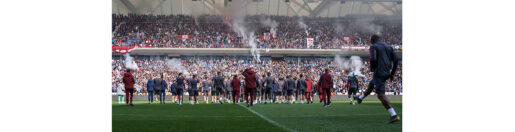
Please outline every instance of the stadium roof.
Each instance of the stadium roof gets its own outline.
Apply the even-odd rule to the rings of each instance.
[[[112,13],[119,14],[126,14],[130,13],[141,14],[150,14],[161,15],[180,14],[196,16],[205,14],[218,15],[235,15],[235,13],[241,15],[267,15],[290,16],[332,17],[343,17],[347,15],[370,15],[393,16],[401,16],[402,8],[402,0],[112,0]]]

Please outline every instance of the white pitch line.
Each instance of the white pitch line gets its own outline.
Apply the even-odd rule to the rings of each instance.
[[[262,118],[268,122],[285,130],[289,132],[296,132],[295,130],[288,128],[287,127],[280,124],[272,120],[257,112],[240,104],[239,105],[241,106],[253,113]]]
[[[224,115],[220,116],[214,115],[210,116],[206,115],[204,116],[192,115],[149,115],[133,114],[114,114],[112,115],[123,116],[137,116],[142,117],[140,116],[147,117],[185,117],[202,118],[242,118],[255,117],[253,116],[238,116],[240,115],[232,116],[222,116]]]

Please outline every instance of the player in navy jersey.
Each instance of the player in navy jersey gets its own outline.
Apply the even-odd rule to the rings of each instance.
[[[183,99],[183,91],[185,87],[185,82],[184,84],[185,79],[183,74],[181,73],[179,73],[179,77],[176,78],[177,87],[178,103],[180,105],[182,105]]]
[[[200,81],[196,75],[192,75],[192,78],[191,78],[187,80],[189,88],[189,99],[191,104],[193,105],[194,103],[198,104],[197,95],[198,97],[198,85],[200,82]]]
[[[400,117],[396,113],[390,103],[385,94],[385,83],[387,79],[393,80],[397,67],[398,63],[398,59],[396,54],[391,46],[380,40],[382,38],[377,35],[373,35],[371,38],[372,45],[369,50],[371,59],[370,64],[371,71],[373,72],[373,78],[370,82],[367,89],[365,93],[359,97],[356,98],[359,105],[364,98],[372,92],[374,89],[379,99],[390,114],[390,118],[389,123],[392,123],[400,120]]]

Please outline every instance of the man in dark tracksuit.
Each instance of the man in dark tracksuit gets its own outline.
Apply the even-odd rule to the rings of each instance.
[[[222,99],[220,97],[223,91],[224,86],[223,82],[224,84],[224,77],[223,79],[222,74],[221,72],[217,72],[218,77],[217,75],[214,79],[213,77],[213,87],[215,88],[215,92],[216,100],[220,103],[218,104],[222,104]]]
[[[167,84],[166,84],[165,80],[162,79],[164,75],[163,73],[159,78],[154,79],[154,84],[156,93],[159,97],[160,104],[164,104],[165,102],[165,89],[167,88]]]
[[[172,97],[172,103],[175,102],[176,102],[177,98],[177,85],[178,87],[177,82],[175,82],[170,86]]]
[[[264,78],[263,87],[264,85],[264,97],[267,99],[265,103],[266,104],[270,101],[272,100],[272,93],[273,87],[275,83],[275,81],[273,77],[272,77],[270,72],[268,72],[267,75],[269,77]],[[270,103],[272,103],[271,101]]]
[[[293,77],[294,85],[293,93],[294,95],[294,100],[293,98],[294,103],[297,103],[298,97],[298,93],[300,90],[299,91],[298,87],[297,83],[298,85],[298,81],[297,77]]]
[[[166,90],[168,87],[167,82],[162,78],[165,78],[164,74],[163,74],[161,79],[164,81],[162,81],[161,90],[162,90],[160,98],[162,100],[162,104],[165,104]]]
[[[385,94],[385,82],[388,78],[393,81],[393,78],[397,69],[398,61],[397,56],[392,47],[388,45],[384,42],[380,41],[380,36],[374,34],[371,38],[372,45],[369,50],[370,52],[370,67],[373,72],[373,78],[370,82],[365,94],[357,98],[359,104],[368,95],[374,90],[377,94],[377,96],[382,103],[385,108],[387,109],[391,116],[389,122],[392,123],[400,120],[400,117],[396,113],[394,109],[392,108],[390,103]]]
[[[177,88],[177,94],[179,99],[178,100],[178,104],[181,105],[182,105],[183,99],[183,91],[185,87],[184,79],[185,81],[185,79],[183,74],[181,73],[179,73],[179,77],[176,78]]]
[[[277,103],[275,102],[277,99],[276,95],[278,86],[277,80],[276,82],[274,78],[274,81],[271,94],[272,96],[272,102],[270,103]]]
[[[152,78],[152,75],[149,75],[149,78],[147,82],[147,88],[148,98],[149,104],[153,103],[154,95],[154,82]]]

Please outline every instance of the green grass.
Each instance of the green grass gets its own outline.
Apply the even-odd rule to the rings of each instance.
[[[220,105],[216,104],[206,104],[192,105],[185,101],[183,105],[171,104],[147,104],[144,102],[136,102],[134,107],[117,104],[114,100],[112,108],[112,130],[115,131],[183,131],[234,131],[285,131],[285,130],[269,122],[239,105],[227,104]],[[366,101],[362,104],[354,106],[350,105],[347,101],[334,101],[329,108],[323,108],[321,103],[309,104],[257,104],[250,108],[250,109],[287,128],[297,131],[366,131],[376,132],[402,131],[402,121],[392,124],[386,123],[390,116],[379,101]],[[402,101],[392,101],[392,104],[398,114],[402,117]]]

